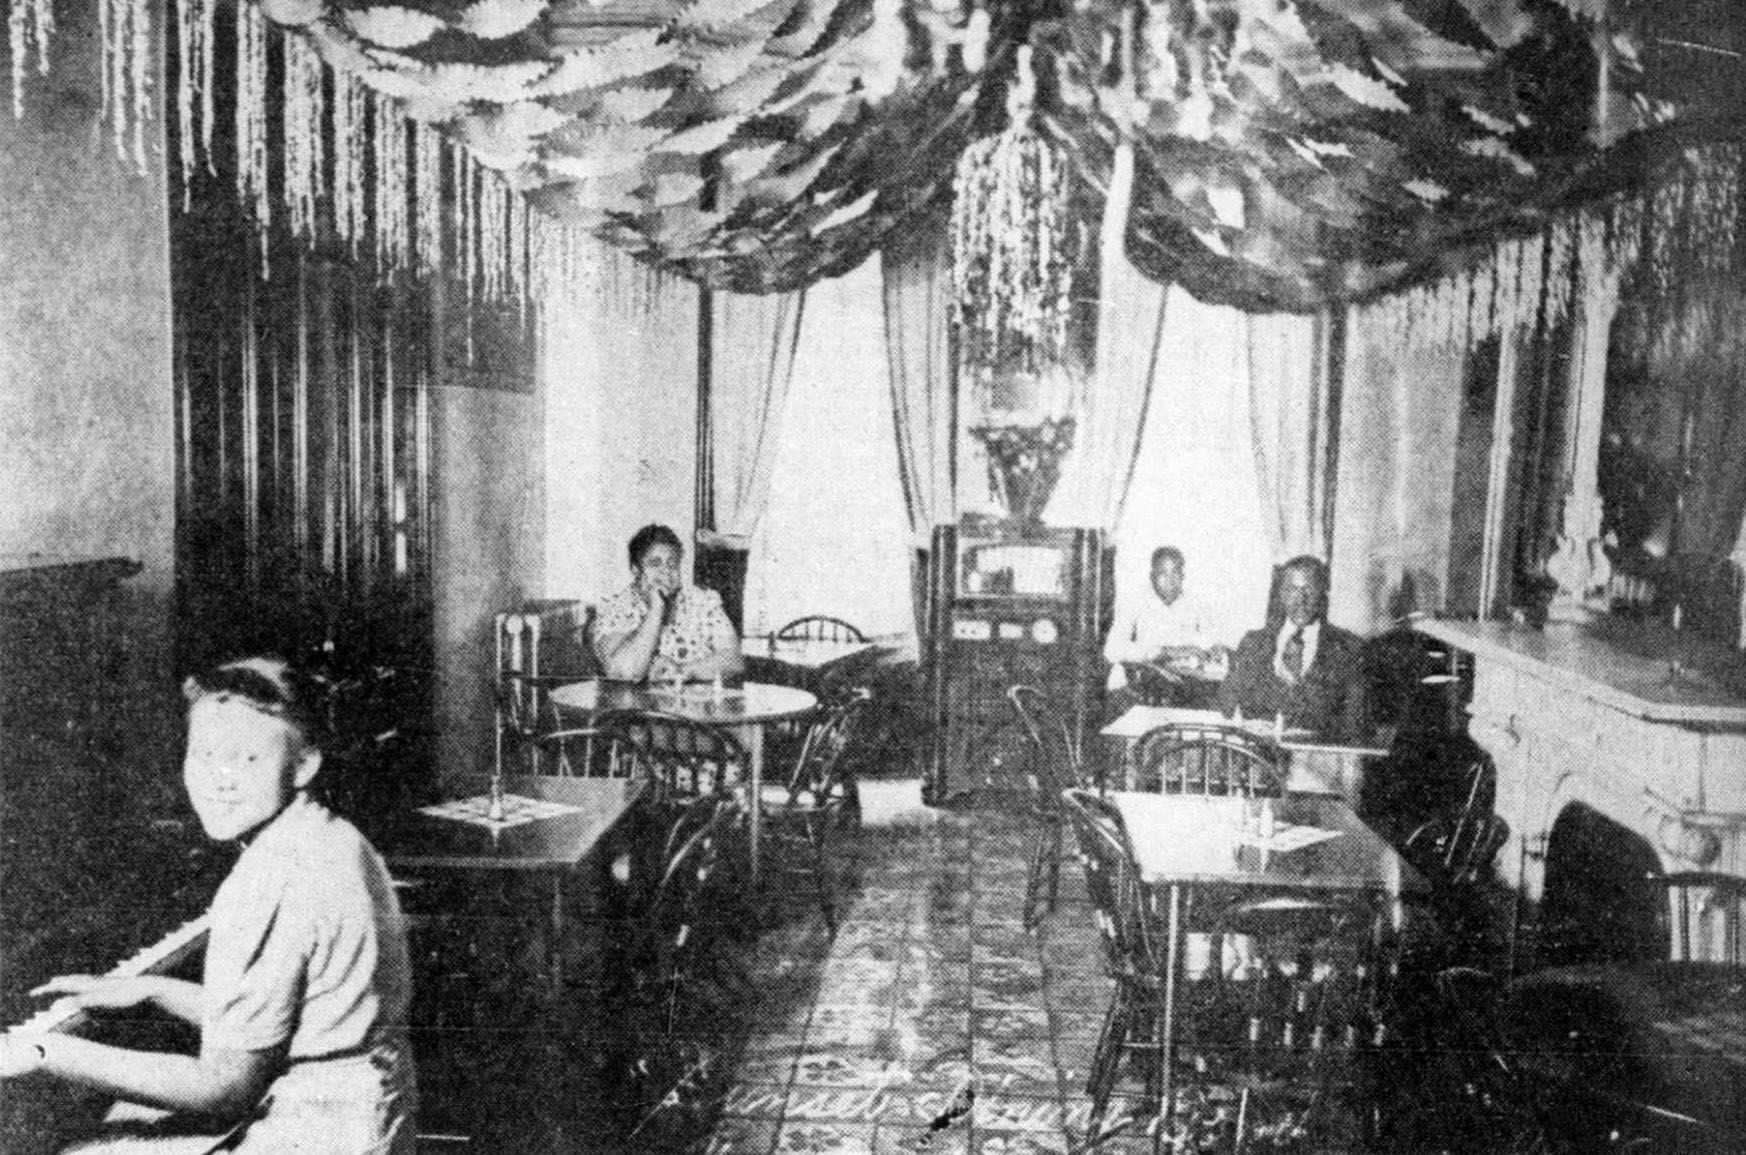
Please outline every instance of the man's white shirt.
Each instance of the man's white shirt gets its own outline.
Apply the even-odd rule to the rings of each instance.
[[[1128,681],[1122,662],[1142,663],[1152,661],[1164,648],[1188,646],[1205,648],[1205,620],[1200,608],[1186,592],[1167,605],[1149,590],[1143,599],[1118,613],[1105,643],[1104,656],[1111,666],[1107,687],[1111,691],[1126,688]]]

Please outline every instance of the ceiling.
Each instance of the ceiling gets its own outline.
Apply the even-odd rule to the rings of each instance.
[[[1629,183],[1653,140],[1716,127],[1686,111],[1690,95],[1644,83],[1645,25],[1634,5],[1603,24],[1604,0],[995,0],[980,16],[967,0],[407,0],[394,6],[347,0],[263,0],[268,16],[309,36],[327,61],[445,127],[539,206],[661,267],[713,286],[756,293],[796,288],[856,265],[888,235],[946,204],[956,160],[970,140],[998,129],[1016,46],[1031,44],[1039,70],[1038,129],[1066,153],[1095,211],[1118,141],[1131,139],[1140,165],[1127,232],[1129,255],[1146,275],[1252,310],[1303,310],[1385,291],[1442,269],[1472,246],[1539,227],[1562,206]]]

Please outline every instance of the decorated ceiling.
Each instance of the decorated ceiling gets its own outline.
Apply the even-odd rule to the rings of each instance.
[[[955,161],[971,141],[1000,129],[1017,46],[1032,46],[1038,75],[1037,129],[1060,148],[1095,206],[1118,141],[1131,139],[1140,165],[1126,232],[1130,256],[1145,274],[1245,308],[1302,310],[1375,293],[1425,275],[1450,248],[1535,226],[1549,210],[1594,185],[1612,145],[1673,116],[1643,98],[1633,39],[1598,22],[1604,0],[828,0],[261,0],[268,19],[306,35],[326,62],[448,132],[540,209],[578,225],[658,266],[716,287],[757,293],[797,287],[856,265],[888,235],[950,198]]]

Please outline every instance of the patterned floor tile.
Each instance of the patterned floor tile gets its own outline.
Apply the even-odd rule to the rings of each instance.
[[[1036,1096],[1000,1093],[980,1093],[976,1098],[973,1115],[975,1132],[995,1131],[1060,1132],[1063,1128],[1064,1114],[1061,1099],[1053,1096]]]
[[[743,1082],[730,1088],[722,1101],[721,1112],[724,1117],[758,1119],[774,1122],[780,1120],[788,1097],[786,1089],[780,1086]]]
[[[780,1155],[869,1155],[873,1149],[874,1127],[869,1124],[854,1124],[830,1122],[797,1122],[783,1125],[776,1138],[774,1151]]]
[[[891,1085],[894,1079],[907,1078],[903,1071],[887,1057],[885,1050],[875,1043],[854,1043],[850,1044],[826,1044],[815,1048],[809,1044],[808,1048],[796,1061],[793,1089],[845,1087],[877,1088]]]
[[[870,1036],[890,1027],[892,1019],[891,1006],[868,1002],[820,1003],[813,1008],[808,1039],[809,1045],[824,1042],[852,1042],[863,1036]]]
[[[901,1126],[925,1123],[934,1111],[931,1096],[900,1084],[891,1086],[830,1088],[824,1087],[799,1088],[787,1099],[783,1122],[830,1122]]]
[[[929,1127],[894,1126],[882,1124],[876,1129],[874,1143],[875,1155],[968,1155],[971,1149],[971,1139],[968,1127],[947,1126],[936,1130]]]
[[[1048,1039],[1007,1042],[977,1038],[971,1044],[972,1062],[979,1085],[995,1087],[1004,1092],[1053,1095],[1059,1091],[1059,1074]]]
[[[793,1073],[794,1065],[804,1048],[802,1035],[754,1035],[744,1047],[736,1074],[737,1082],[786,1087]]]
[[[1025,1003],[988,1005],[973,1002],[972,1017],[972,1031],[976,1037],[1006,1041],[1011,1040],[1037,1040],[1046,1044],[1049,1037],[1050,1021],[1046,1010],[1039,1005]]]
[[[1101,995],[1097,997],[1063,1001],[1052,990],[1050,1012],[1051,1030],[1057,1041],[1094,1042],[1101,1034],[1109,995]],[[1073,1008],[1068,1010],[1059,1009],[1064,1005]]]
[[[775,1143],[777,1123],[769,1119],[727,1118],[718,1123],[704,1149],[705,1155],[768,1155]]]
[[[976,1155],[1065,1155],[1072,1150],[1072,1141],[1067,1134],[1061,1132],[986,1130],[977,1128],[973,1149]]]

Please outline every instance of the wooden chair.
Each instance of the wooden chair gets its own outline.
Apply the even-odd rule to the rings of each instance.
[[[744,818],[744,808],[736,799],[706,794],[687,803],[676,812],[664,840],[661,869],[644,914],[635,983],[641,1009],[652,1013],[663,1036],[670,1035],[681,1021],[688,999],[723,995],[719,956],[723,918],[730,917],[731,906],[722,895],[723,863],[731,858],[732,838]],[[699,980],[708,980],[708,990],[698,987]]]
[[[1090,1149],[1105,1138],[1100,1129],[1119,1076],[1124,1056],[1137,1055],[1144,1065],[1147,1102],[1154,1116],[1161,1109],[1163,1081],[1162,1060],[1170,1024],[1167,1020],[1169,990],[1164,975],[1167,948],[1148,903],[1125,827],[1114,804],[1088,789],[1070,788],[1062,794],[1063,807],[1073,826],[1103,951],[1105,970],[1116,985],[1090,1066],[1087,1090],[1092,1102],[1087,1125],[1085,1148]]]
[[[1455,812],[1434,817],[1413,830],[1402,843],[1403,854],[1424,875],[1429,885],[1429,908],[1455,945],[1483,956],[1492,926],[1486,891],[1494,858],[1511,833],[1507,822],[1489,811],[1489,798],[1480,790],[1488,774],[1488,766],[1476,765],[1465,804]]]
[[[863,692],[831,706],[809,728],[788,781],[764,786],[762,794],[766,825],[776,868],[782,875],[810,879],[831,936],[837,929],[834,871],[830,848],[836,830],[841,826],[850,800],[846,784],[840,773],[868,698]]]
[[[774,633],[775,641],[822,641],[840,643],[864,643],[868,640],[861,630],[849,622],[827,615],[810,615],[789,621]]]
[[[1368,1053],[1384,1041],[1382,931],[1385,918],[1382,904],[1369,894],[1285,892],[1237,901],[1213,918],[1215,941],[1241,935],[1246,955],[1237,974],[1220,984],[1228,1006],[1240,1015],[1240,1052],[1224,1054],[1233,1085],[1281,1103],[1296,1102],[1294,1126],[1313,1138],[1338,1094],[1358,1087]],[[1356,1120],[1366,1118],[1365,1104],[1352,1103]],[[1214,1041],[1217,1048],[1229,1048],[1229,1035]]]
[[[561,729],[563,725],[550,698],[551,681],[538,675],[514,671],[499,672],[496,685],[497,765],[501,772],[517,772],[535,775],[542,773],[540,739],[546,734]]]
[[[1134,763],[1142,788],[1162,793],[1205,795],[1278,796],[1283,794],[1283,758],[1277,746],[1241,730],[1213,725],[1169,724],[1155,728],[1141,737],[1134,751]]]
[[[613,745],[613,736],[596,725],[552,730],[541,734],[533,742],[542,772],[564,777],[597,777],[620,778],[629,776],[630,764]]]
[[[1746,944],[1742,940],[1742,915],[1746,908],[1746,878],[1715,872],[1692,871],[1650,876],[1648,886],[1665,888],[1667,899],[1662,915],[1667,935],[1668,959],[1680,962],[1710,962],[1746,966]]]
[[[725,729],[654,711],[619,710],[603,712],[593,720],[598,741],[605,741],[615,776],[646,778],[657,786],[657,801],[711,794],[726,794],[741,781],[748,761],[739,742]]]
[[[1066,820],[1062,805],[1062,791],[1084,785],[1080,753],[1068,722],[1040,689],[1026,685],[1014,685],[1006,695],[1030,743],[1030,764],[1026,777],[1030,792],[1030,810],[1037,824],[1037,834],[1029,860],[1022,918],[1026,930],[1035,928],[1044,913],[1056,909]]]
[[[592,626],[593,608],[568,599],[531,601],[496,616],[494,623],[495,662],[493,671],[497,711],[495,765],[498,773],[514,772],[514,762],[526,773],[541,773],[532,739],[561,726],[543,693],[549,687],[594,676],[592,655],[585,640]]]

